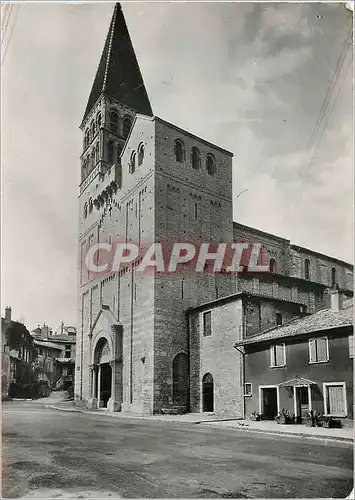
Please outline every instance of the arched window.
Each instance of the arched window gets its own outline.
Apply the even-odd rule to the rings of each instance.
[[[208,154],[206,158],[206,169],[209,175],[214,175],[216,171],[216,164],[215,159],[212,154]]]
[[[276,273],[276,260],[273,258],[271,258],[269,262],[269,269],[270,273]]]
[[[100,111],[97,115],[96,120],[98,130],[99,128],[100,130],[102,120],[102,116]]]
[[[333,286],[337,284],[337,271],[335,267],[332,267],[331,271],[331,275],[332,285]]]
[[[93,167],[94,167],[96,162],[95,149],[93,149],[91,155],[92,168]]]
[[[304,265],[304,269],[305,279],[308,280],[310,279],[310,261],[309,259],[305,259]]]
[[[90,134],[88,128],[85,132],[84,146],[85,150],[88,146],[90,142]]]
[[[200,169],[200,155],[199,150],[195,147],[193,147],[191,151],[191,164],[194,169]]]
[[[117,135],[118,133],[118,118],[119,120],[118,113],[115,111],[110,111],[110,128],[111,132]]]
[[[84,208],[83,215],[84,219],[86,219],[88,214],[88,204],[86,203],[84,204]]]
[[[89,200],[89,214],[91,214],[93,210],[93,202],[91,197]]]
[[[107,144],[107,161],[111,166],[114,161],[114,145],[112,140],[109,140]]]
[[[173,363],[173,405],[183,406],[187,409],[189,397],[189,377],[188,356],[184,353],[180,353],[175,356]]]
[[[94,138],[96,134],[96,125],[94,119],[91,123],[90,127],[91,129],[91,134],[92,138]]]
[[[96,162],[98,162],[100,157],[100,147],[99,142],[97,142],[96,147]]]
[[[117,163],[121,162],[120,161],[120,157],[122,152],[122,146],[118,145],[117,144],[116,151],[116,155]]]
[[[175,160],[178,162],[183,163],[185,159],[185,150],[184,145],[181,140],[176,140],[175,143],[174,148],[175,156]]]
[[[213,377],[211,373],[206,373],[203,378],[202,383],[203,406],[203,412],[213,412],[214,410],[214,384]]]
[[[134,173],[135,172],[136,162],[136,153],[134,150],[131,155],[129,167],[129,171],[130,173]]]
[[[122,136],[126,139],[128,136],[132,125],[132,121],[130,117],[129,116],[125,116],[123,119],[122,124]]]
[[[144,147],[143,143],[139,145],[138,152],[138,166],[142,165],[144,157]]]

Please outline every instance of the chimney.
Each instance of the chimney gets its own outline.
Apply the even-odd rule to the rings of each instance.
[[[6,307],[5,310],[5,320],[7,321],[11,321],[12,312],[12,308],[10,307]]]
[[[343,297],[338,288],[336,287],[332,289],[330,293],[331,297],[331,310],[332,312],[336,312],[342,309],[343,303]]]
[[[49,327],[44,323],[42,329],[42,334],[43,338],[48,340],[49,331]]]

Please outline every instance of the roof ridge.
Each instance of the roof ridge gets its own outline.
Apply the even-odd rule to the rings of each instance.
[[[107,78],[109,65],[112,51],[112,44],[113,38],[114,28],[116,21],[117,9],[117,5],[116,3],[114,10],[110,28],[110,37],[109,41],[107,58],[106,63],[103,82],[101,91],[104,92],[106,88]]]

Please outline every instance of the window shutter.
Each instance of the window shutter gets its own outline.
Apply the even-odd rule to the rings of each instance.
[[[270,346],[270,365],[272,366],[276,366],[275,351],[275,346]]]
[[[315,339],[310,339],[309,342],[309,354],[310,362],[315,362],[317,361],[316,356],[316,352]]]
[[[285,364],[284,348],[284,344],[280,344],[276,346],[276,362],[277,366],[280,366]]]
[[[327,339],[326,337],[322,337],[322,338],[317,339],[317,361],[327,361],[328,358],[327,353]]]
[[[352,336],[349,336],[349,357],[351,358],[355,357],[353,356],[354,344],[354,335],[350,335]]]

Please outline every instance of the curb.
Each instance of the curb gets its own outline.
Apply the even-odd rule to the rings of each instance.
[[[317,435],[302,433],[298,434],[294,433],[277,431],[272,431],[261,429],[249,428],[241,426],[239,427],[228,427],[229,430],[243,431],[268,435],[292,437],[298,439],[302,438],[305,439],[317,440],[335,442],[341,442],[353,444],[353,438],[339,436],[327,436],[316,434]],[[156,418],[147,419],[143,416],[132,415],[130,418],[140,420],[147,420],[172,423],[182,423],[195,425],[202,424],[211,424],[217,428],[219,422],[230,421],[235,421],[240,419],[227,419],[210,421],[204,420],[192,422],[177,420],[167,420]],[[71,408],[63,408],[53,405],[47,405],[44,407],[60,411],[69,412],[95,414],[91,411]],[[104,413],[105,416],[113,416],[111,413]]]
[[[243,427],[227,427],[230,429],[241,431],[278,436],[284,436],[298,438],[318,440],[338,442],[342,442],[349,443],[353,444],[354,439],[352,438],[340,436],[327,436],[318,434],[314,434],[300,433],[299,434],[288,432],[277,431]],[[217,427],[216,422],[207,422],[213,424]],[[195,423],[200,423],[199,421]]]
[[[58,407],[54,405],[45,405],[45,408],[52,409],[60,411],[69,412],[82,413],[86,413],[84,412],[86,411],[77,409],[71,408],[64,408]]]

